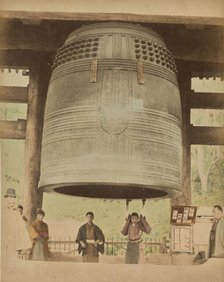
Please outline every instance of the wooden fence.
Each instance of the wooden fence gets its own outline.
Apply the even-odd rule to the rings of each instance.
[[[51,237],[48,243],[49,243],[49,247],[50,251],[54,253],[54,252],[71,255],[78,255],[77,246],[73,238],[69,237],[65,238],[57,237]],[[169,239],[168,241],[166,237],[161,237],[163,238],[148,238],[143,240],[144,248],[145,255],[150,254],[156,254],[160,253],[164,254],[168,252],[169,246]],[[105,254],[108,256],[124,256],[126,251],[127,241],[127,239],[118,237],[110,237],[112,238],[107,238],[105,244]]]

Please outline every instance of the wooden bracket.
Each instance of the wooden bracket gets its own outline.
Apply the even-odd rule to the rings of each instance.
[[[26,120],[20,119],[16,120],[18,121],[13,121],[1,120],[0,123],[0,138],[3,139],[25,139],[26,129]]]

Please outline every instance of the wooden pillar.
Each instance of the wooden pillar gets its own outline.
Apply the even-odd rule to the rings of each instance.
[[[183,150],[182,159],[183,157],[182,164],[182,187],[183,195],[178,198],[170,200],[172,205],[191,205],[191,151],[190,134],[189,136],[190,130],[190,97],[189,97],[191,89],[191,74],[183,69],[179,70],[179,71],[179,79],[178,79],[181,96],[182,114],[182,140]]]
[[[37,208],[42,208],[42,202],[43,194],[38,191],[38,184],[40,173],[41,145],[43,124],[44,110],[47,90],[49,79],[49,67],[45,61],[45,59],[40,57],[34,59],[30,67],[29,72],[30,77],[28,89],[27,121],[26,129],[25,144],[25,158],[24,177],[23,198],[24,212],[27,217],[29,222],[35,217]]]

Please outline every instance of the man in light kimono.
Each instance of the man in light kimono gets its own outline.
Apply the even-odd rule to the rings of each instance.
[[[83,261],[84,262],[89,262],[98,263],[99,261],[99,253],[103,254],[104,252],[104,246],[105,240],[104,235],[100,228],[96,225],[93,223],[94,217],[94,216],[93,212],[87,212],[86,215],[86,223],[80,227],[77,236],[76,241],[79,245],[78,246],[78,252],[81,253],[82,251]]]
[[[4,228],[2,234],[2,254],[5,259],[15,258],[23,255],[29,252],[29,250],[32,246],[32,244],[24,221],[20,215],[17,210],[16,197],[15,189],[9,188],[6,192],[4,196],[4,200],[2,212],[2,225]]]
[[[126,218],[126,222],[124,226],[121,231],[121,232],[124,236],[128,236],[128,241],[125,260],[125,263],[136,264],[145,262],[144,261],[144,257],[143,252],[144,250],[142,241],[143,241],[141,237],[144,231],[147,235],[151,232],[151,228],[145,217],[142,215],[144,212],[142,209],[142,213],[139,218],[139,215],[135,212],[134,211],[131,215],[129,214]],[[128,212],[128,204],[129,200],[127,200],[126,204],[126,208]],[[144,209],[145,200],[143,200],[143,207]]]
[[[224,256],[224,216],[222,207],[220,205],[216,205],[213,207],[212,214],[213,212],[214,221],[210,232],[209,249],[209,258],[214,257],[219,257],[223,258]]]

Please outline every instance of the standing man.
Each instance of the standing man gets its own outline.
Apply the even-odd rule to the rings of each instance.
[[[2,214],[2,249],[3,257],[7,259],[14,258],[18,257],[18,255],[23,253],[27,253],[32,246],[32,244],[24,221],[21,217],[17,210],[16,199],[16,193],[14,188],[8,188],[4,196],[4,200]]]
[[[104,246],[105,240],[104,235],[100,228],[96,225],[93,223],[94,217],[94,213],[90,211],[86,213],[86,223],[79,228],[78,234],[76,240],[76,241],[79,245],[78,248],[78,252],[81,253],[82,251],[83,261],[84,262],[91,262],[98,263],[99,261],[99,253],[103,254],[104,252]]]
[[[224,216],[222,207],[219,205],[215,205],[213,208],[212,213],[214,218],[214,222],[211,229],[210,233],[209,250],[209,258],[214,257],[224,257]]]
[[[125,260],[125,263],[133,264],[144,263],[144,257],[143,253],[144,249],[141,237],[144,231],[147,235],[151,232],[151,228],[149,224],[146,220],[145,216],[143,216],[144,212],[144,209],[145,201],[143,198],[143,206],[142,211],[139,218],[138,213],[134,212],[130,215],[126,216],[126,222],[124,226],[121,231],[121,232],[124,236],[128,236],[128,241]],[[128,209],[129,201],[131,200],[127,200],[126,203],[126,210],[128,213]]]
[[[48,260],[49,254],[48,243],[49,235],[48,226],[44,221],[43,223],[43,219],[45,215],[44,211],[38,208],[37,212],[37,216],[35,220],[31,223],[29,230],[30,238],[32,239],[33,245],[33,246],[31,250],[30,257],[31,260],[41,260],[45,261]]]

